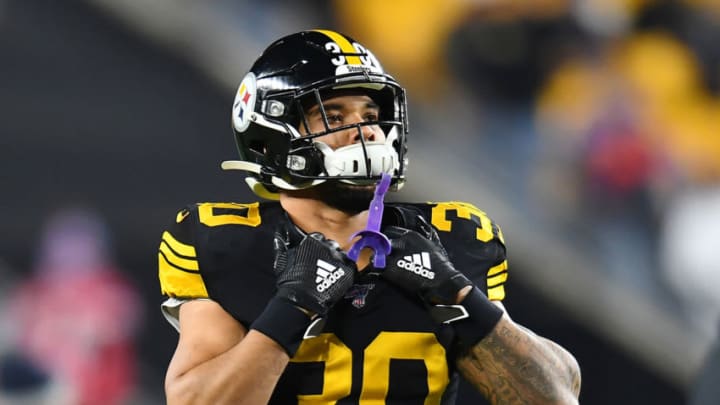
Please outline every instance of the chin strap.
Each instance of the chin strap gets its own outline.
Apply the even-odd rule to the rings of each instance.
[[[230,160],[221,162],[221,168],[224,170],[237,170],[250,172],[260,174],[261,165],[245,161]]]
[[[245,180],[246,183],[250,188],[253,193],[262,198],[270,200],[274,200],[276,201],[280,199],[280,198],[278,193],[274,193],[270,191],[261,183],[256,179],[252,177],[246,177]]]
[[[223,170],[237,170],[260,174],[262,166],[255,163],[244,161],[231,160],[220,163]],[[270,200],[279,200],[279,194],[268,190],[266,186],[253,177],[246,177],[245,181],[253,192],[260,197]],[[289,184],[281,178],[273,176],[271,180],[274,185],[282,189],[289,190],[296,190],[305,189],[322,183],[326,181],[325,179],[317,179],[299,186]]]

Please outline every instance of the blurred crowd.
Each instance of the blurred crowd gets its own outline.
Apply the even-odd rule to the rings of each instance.
[[[62,208],[48,218],[38,242],[34,266],[27,277],[14,280],[9,273],[3,275],[2,298],[0,353],[0,404],[71,405],[127,404],[138,384],[135,338],[143,310],[139,294],[124,272],[115,265],[111,255],[109,233],[102,218],[94,211],[82,208]]]
[[[720,101],[717,91],[720,77],[720,50],[710,38],[720,39],[720,15],[716,9],[704,9],[672,3],[664,3],[635,11],[622,31],[596,32],[578,49],[562,60],[539,89],[535,113],[538,135],[542,140],[543,179],[566,185],[567,194],[545,195],[548,211],[556,215],[585,219],[590,227],[599,258],[607,261],[605,267],[616,276],[664,305],[675,299],[693,325],[705,334],[713,334],[720,311],[720,298],[710,287],[720,285],[720,256],[714,247],[720,213]],[[535,190],[542,193],[542,182]]]
[[[720,29],[720,1],[609,0],[566,1],[562,0],[481,2],[431,0],[426,7],[413,7],[413,1],[380,1],[350,2],[338,0],[334,3],[339,24],[366,42],[410,90],[412,102],[429,105],[453,98],[465,98],[475,106],[480,123],[467,131],[465,148],[476,147],[479,159],[492,161],[484,169],[498,172],[499,188],[510,192],[508,203],[558,226],[568,238],[584,245],[607,274],[670,311],[677,311],[697,331],[710,337],[716,334],[720,303],[720,250],[716,246],[720,238]],[[381,5],[388,13],[374,13]]]

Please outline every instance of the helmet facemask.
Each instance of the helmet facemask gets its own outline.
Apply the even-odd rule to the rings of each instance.
[[[398,174],[400,167],[400,156],[402,152],[398,132],[403,125],[396,117],[384,111],[394,111],[392,90],[372,90],[360,87],[346,88],[338,89],[334,88],[330,90],[314,89],[310,94],[300,97],[300,122],[298,127],[304,135],[293,134],[288,160],[288,168],[299,178],[318,179],[332,178],[351,184],[374,184],[383,173]],[[332,127],[324,106],[327,100],[346,95],[367,95],[378,107],[379,113],[377,119]],[[342,136],[356,139],[355,143],[333,149],[321,139],[340,132],[351,132]],[[307,113],[311,106],[316,106],[322,127],[319,131],[311,132]],[[309,157],[316,157],[318,152],[323,156],[319,171],[312,172],[318,168],[312,166],[310,170],[304,170],[306,165],[306,151],[313,149]],[[363,133],[365,127],[374,127],[383,132],[383,139],[367,139]],[[313,145],[310,149],[307,144]]]

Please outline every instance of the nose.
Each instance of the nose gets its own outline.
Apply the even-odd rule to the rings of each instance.
[[[376,139],[375,126],[367,125],[364,125],[360,126],[360,131],[362,136],[364,140],[369,141],[373,141]],[[359,142],[359,139],[355,140]]]
[[[377,137],[376,131],[378,130],[377,126],[373,125],[359,125],[355,127],[348,130],[349,134],[348,133],[349,138],[348,140],[350,144],[361,142],[361,138],[367,141],[375,141]],[[351,119],[350,124],[361,124],[366,121],[358,114],[354,114]]]

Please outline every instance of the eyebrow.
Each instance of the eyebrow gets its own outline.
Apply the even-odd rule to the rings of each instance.
[[[337,102],[326,102],[322,104],[325,111],[332,110],[342,110],[343,108],[342,104]],[[367,109],[375,109],[379,110],[379,106],[375,101],[370,100],[365,103],[364,108]],[[308,114],[311,115],[317,114],[320,110],[319,105],[315,105],[308,110]]]

